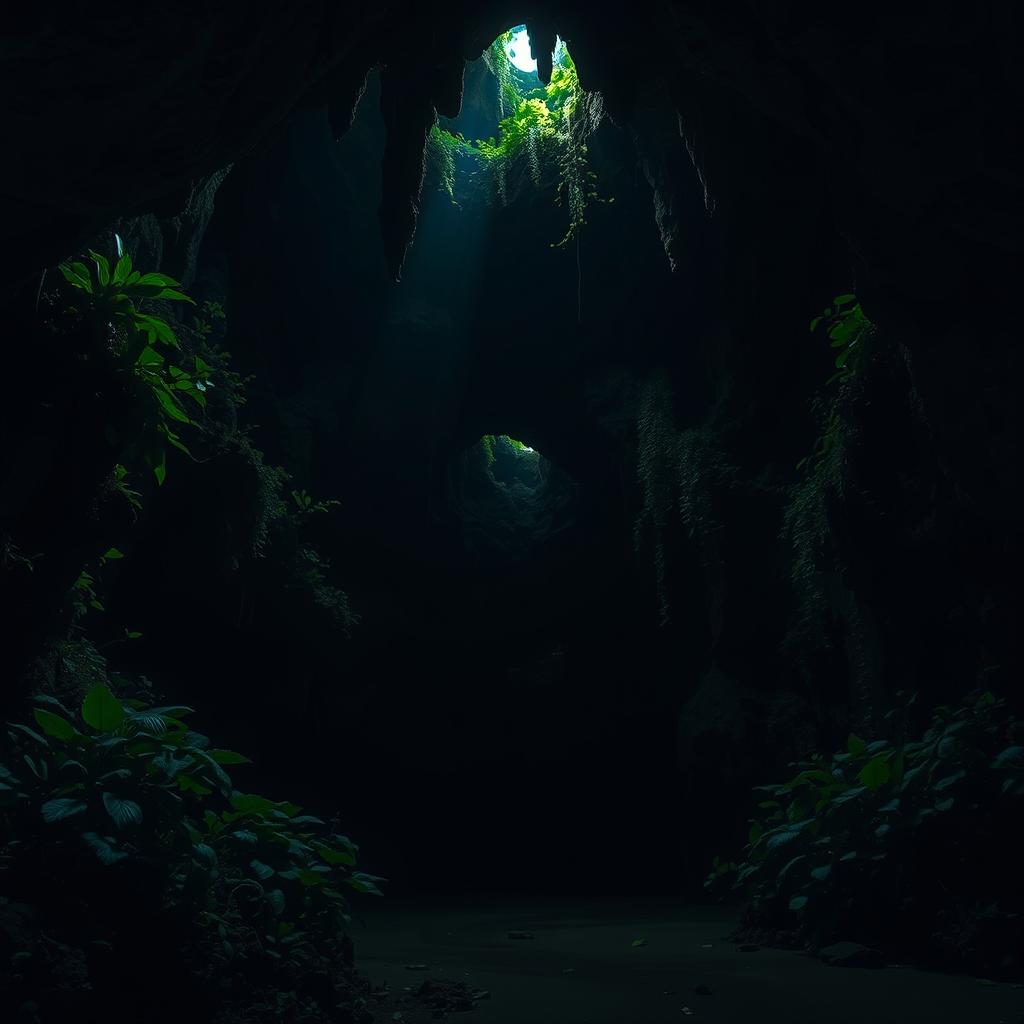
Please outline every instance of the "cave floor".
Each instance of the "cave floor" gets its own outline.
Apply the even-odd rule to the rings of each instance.
[[[592,903],[522,906],[481,901],[476,907],[453,909],[372,909],[354,931],[359,963],[375,985],[387,984],[389,996],[375,1008],[379,1021],[412,1024],[439,1019],[430,1008],[410,995],[427,980],[456,983],[491,993],[470,1011],[451,1013],[447,1020],[484,1024],[652,1024],[689,1019],[724,1024],[865,1024],[920,1022],[924,1024],[1023,1024],[1024,988],[894,966],[877,970],[831,967],[801,953],[770,949],[742,952],[726,937],[737,924],[732,911],[705,907],[673,909]],[[507,934],[518,931],[532,934],[533,939],[511,939]]]

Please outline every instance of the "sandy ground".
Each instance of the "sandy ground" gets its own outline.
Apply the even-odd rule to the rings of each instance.
[[[386,983],[394,999],[377,1009],[381,1020],[419,1024],[433,1019],[430,1010],[410,1003],[405,990],[418,988],[426,978],[458,981],[491,994],[471,1011],[451,1014],[449,1021],[478,1024],[654,1024],[687,1021],[723,1024],[1024,1024],[1024,988],[961,976],[939,975],[896,966],[875,970],[831,967],[800,953],[767,949],[743,953],[725,937],[736,924],[730,912],[712,908],[668,909],[599,905],[517,907],[481,904],[474,909],[375,909],[354,932],[359,964],[376,985]],[[509,931],[532,932],[533,939],[508,939]]]

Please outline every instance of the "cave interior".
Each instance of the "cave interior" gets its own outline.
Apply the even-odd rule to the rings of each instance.
[[[1024,192],[1022,12],[1007,0],[851,11],[810,4],[635,0],[596,8],[579,0],[303,3],[273,9],[177,4],[147,10],[25,9],[0,30],[9,150],[0,172],[6,388],[0,407],[0,600],[3,610],[0,770],[0,1000],[15,1021],[351,1022],[457,1019],[545,1024],[655,1024],[691,1015],[718,1021],[1024,1021],[1024,878],[1012,849],[1024,798],[1021,650],[1020,282]]]

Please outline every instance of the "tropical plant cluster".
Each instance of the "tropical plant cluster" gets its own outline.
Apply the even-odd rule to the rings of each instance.
[[[1011,909],[1020,905],[1022,884],[1020,876],[1006,877],[1004,856],[1013,847],[1024,803],[1024,724],[988,691],[974,693],[961,707],[936,707],[923,733],[912,732],[916,697],[911,697],[885,715],[887,735],[869,741],[851,733],[845,749],[829,756],[816,754],[793,766],[797,772],[785,782],[756,787],[761,798],[751,822],[747,846],[738,862],[716,859],[706,886],[716,888],[728,880],[750,900],[747,922],[752,927],[787,932],[808,945],[819,946],[838,939],[860,941],[885,949],[893,955],[944,965],[967,965],[998,975],[1021,971],[1024,924]],[[970,876],[969,887],[953,882]]]
[[[0,773],[0,885],[6,898],[39,908],[45,920],[51,915],[78,945],[104,943],[112,955],[134,960],[129,947],[145,924],[172,934],[180,948],[171,952],[197,959],[212,985],[218,975],[260,977],[263,986],[287,969],[324,969],[332,960],[342,963],[349,912],[348,892],[379,894],[379,878],[356,870],[357,847],[337,827],[286,800],[274,800],[239,789],[229,773],[250,762],[243,755],[218,747],[184,723],[192,709],[182,706],[151,706],[139,698],[118,699],[106,681],[93,684],[74,713],[55,696],[36,695],[31,724],[8,724]],[[40,951],[27,950],[12,985],[33,980]]]
[[[72,300],[67,307],[68,314],[84,316],[105,334],[104,341],[118,370],[133,377],[148,397],[147,428],[143,440],[143,454],[160,485],[166,477],[166,448],[168,444],[190,454],[176,429],[195,423],[184,401],[186,396],[201,409],[206,407],[206,392],[212,386],[210,365],[198,356],[171,361],[167,351],[182,353],[177,337],[166,320],[141,308],[146,302],[194,302],[180,290],[180,284],[169,276],[154,272],[144,274],[134,269],[129,253],[122,252],[113,267],[105,255],[89,249],[87,261],[74,260],[61,263],[58,267],[72,291]]]

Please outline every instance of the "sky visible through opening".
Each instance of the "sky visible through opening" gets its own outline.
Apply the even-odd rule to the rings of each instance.
[[[526,73],[537,72],[537,61],[532,55],[529,39],[525,25],[521,25],[512,29],[511,35],[506,44],[506,51],[510,60],[516,68]]]

